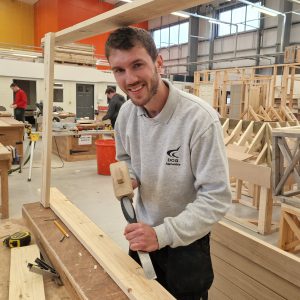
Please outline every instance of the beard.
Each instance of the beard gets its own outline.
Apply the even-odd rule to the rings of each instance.
[[[127,94],[128,96],[135,105],[143,107],[148,103],[150,102],[153,97],[157,94],[159,85],[159,76],[157,71],[155,69],[155,72],[154,72],[149,85],[146,84],[146,88],[147,86],[149,91],[148,93],[142,101],[139,101],[139,99],[134,99],[134,97],[130,97],[130,93]],[[133,86],[140,84],[142,82],[137,82],[132,85]]]

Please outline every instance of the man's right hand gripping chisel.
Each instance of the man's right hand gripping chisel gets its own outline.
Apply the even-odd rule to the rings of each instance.
[[[122,162],[117,162],[110,165],[110,170],[113,182],[114,191],[117,198],[121,203],[121,207],[124,215],[128,223],[137,223],[135,211],[132,203],[133,193],[132,183],[129,174],[128,168],[125,162],[121,161]],[[156,274],[154,269],[148,252],[137,251],[146,277],[149,279],[156,279]]]

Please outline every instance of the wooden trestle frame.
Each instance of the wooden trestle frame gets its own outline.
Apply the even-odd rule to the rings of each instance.
[[[272,153],[272,132],[274,128],[279,128],[287,126],[297,126],[298,122],[261,122],[241,120],[225,119],[221,119],[224,137],[224,141],[226,146],[229,165],[230,176],[234,179],[233,185],[235,185],[235,199],[232,201],[258,209],[258,219],[252,220],[240,218],[229,214],[225,217],[260,234],[267,234],[278,228],[272,221],[272,208],[273,204],[272,189],[271,170],[273,154]],[[243,199],[242,195],[252,198],[252,202]]]
[[[282,204],[281,211],[280,224],[279,241],[278,246],[282,249],[286,251],[292,252],[296,252],[300,251],[300,209],[290,205]]]

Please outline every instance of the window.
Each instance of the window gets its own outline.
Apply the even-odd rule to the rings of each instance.
[[[237,24],[237,27],[233,25],[222,24],[218,25],[218,36],[223,36],[237,33],[236,32],[236,27],[238,30],[238,32],[243,32],[247,31],[252,30],[259,27],[260,23],[260,13],[250,5],[248,5],[219,12],[219,20],[224,21],[230,23]],[[261,2],[256,2],[256,4],[261,4]]]
[[[53,92],[54,92],[53,98],[53,102],[63,102],[63,84],[61,83],[54,83],[54,88]]]
[[[178,24],[169,26],[161,29],[155,30],[152,33],[153,38],[157,48],[169,47],[169,46],[187,43],[188,42],[189,26],[189,22],[185,22]]]

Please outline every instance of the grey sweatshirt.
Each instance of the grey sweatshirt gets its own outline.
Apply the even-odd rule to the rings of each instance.
[[[115,127],[116,133],[117,160],[125,161],[128,165],[131,177],[137,179],[140,184],[137,197],[136,209],[138,221],[152,226],[156,232],[160,249],[166,246],[177,247],[189,244],[209,233],[213,224],[217,222],[225,215],[231,204],[231,195],[229,183],[228,166],[220,123],[216,111],[202,100],[197,97],[179,90],[169,82],[165,81],[169,88],[169,95],[166,103],[161,112],[155,118],[149,118],[143,108],[135,106],[131,101],[127,101],[121,108]]]

